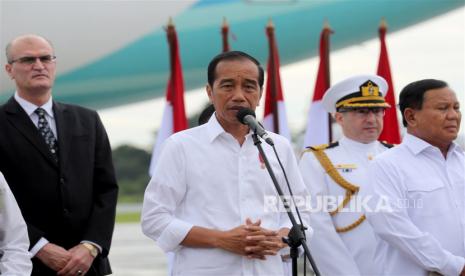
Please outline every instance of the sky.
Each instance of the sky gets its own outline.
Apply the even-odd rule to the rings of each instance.
[[[386,38],[396,98],[403,87],[413,81],[428,78],[444,79],[457,94],[463,111],[465,108],[465,8],[464,7],[393,33],[388,33]],[[155,133],[160,125],[165,103],[164,97],[152,100],[111,108],[98,110],[108,133],[111,144],[113,148],[123,144],[128,144],[151,151],[155,140]],[[305,126],[308,111],[312,97],[319,61],[317,57],[281,67],[281,78],[287,110],[288,121],[291,132],[295,135],[302,132]],[[352,75],[370,73],[376,73],[379,55],[379,39],[376,38],[347,48],[331,52],[330,61],[331,80],[333,84]],[[185,103],[187,115],[191,115],[200,111],[208,101],[204,87],[185,92]],[[259,119],[263,117],[263,99],[256,112]],[[465,135],[464,124],[462,123],[461,136]]]

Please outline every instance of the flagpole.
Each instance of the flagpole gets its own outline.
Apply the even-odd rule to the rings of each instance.
[[[176,54],[174,48],[175,45],[174,36],[175,29],[172,17],[169,17],[169,19],[166,30],[168,43],[170,50],[170,76],[169,83],[170,89],[171,99],[175,99],[175,82],[173,78],[174,78],[175,74],[175,58]]]
[[[227,52],[230,51],[229,41],[228,39],[229,31],[229,27],[228,23],[225,16],[224,18],[223,16],[223,22],[221,30],[222,36],[222,38],[223,52]]]
[[[318,145],[330,143],[332,140],[332,116],[324,108],[322,104],[322,100],[326,91],[330,88],[330,61],[329,57],[330,53],[330,36],[333,32],[330,27],[328,22],[325,20],[320,34],[319,49],[319,56],[320,60],[319,64],[311,103],[309,108],[303,146],[305,147],[314,145]]]
[[[388,85],[388,90],[385,96],[386,101],[391,107],[386,110],[384,118],[383,117],[384,126],[379,138],[379,140],[384,141],[395,144],[399,144],[401,142],[399,122],[398,120],[397,113],[395,95],[392,79],[386,43],[385,39],[387,30],[387,24],[384,18],[380,22],[379,30],[378,28],[380,43],[380,53],[377,74],[382,77],[387,81]]]
[[[325,74],[326,82],[329,89],[331,83],[330,80],[330,62],[329,58],[330,48],[330,42],[329,37],[332,32],[328,21],[326,20],[325,19],[323,31],[324,33],[324,38],[323,38],[326,43],[326,46],[324,50],[324,60],[326,65],[325,70]],[[329,112],[328,115],[328,137],[329,139],[328,143],[330,143],[333,141],[332,120],[333,120],[332,116]]]
[[[162,120],[153,150],[148,174],[153,175],[163,142],[173,133],[184,130],[188,127],[184,104],[184,88],[181,64],[179,53],[179,47],[175,27],[171,18],[170,18],[165,29],[167,36],[167,40],[169,47],[169,52],[170,70],[169,68],[170,75],[167,81],[166,92],[166,103],[162,118]]]
[[[271,83],[270,81],[271,87],[271,92],[273,124],[274,132],[278,133],[280,132],[279,123],[279,118],[277,100],[277,90],[278,84],[277,86],[276,69],[276,64],[275,55],[276,49],[274,31],[274,26],[272,22],[271,18],[270,18],[266,28],[266,30],[269,40],[269,57],[271,77],[269,74],[268,78],[272,78]]]

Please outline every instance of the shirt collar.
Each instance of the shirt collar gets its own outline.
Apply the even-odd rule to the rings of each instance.
[[[226,133],[226,132],[222,126],[221,126],[216,117],[216,111],[210,118],[206,125],[209,141],[211,143],[218,137]],[[252,134],[252,132],[250,129],[249,132],[246,136],[246,138]]]
[[[216,112],[214,112],[207,123],[206,124],[209,140],[210,144],[212,142],[219,136],[223,133],[225,133],[224,129],[222,127],[219,123],[216,117]]]
[[[408,133],[406,133],[403,139],[402,144],[404,144],[416,155],[428,148],[437,148],[422,139]],[[448,154],[450,152],[456,151],[461,152],[462,150],[456,143],[452,142],[448,150]]]
[[[16,91],[14,95],[15,100],[17,101],[20,106],[24,109],[28,116],[31,116],[34,112],[39,106],[36,105],[20,97]],[[54,118],[53,107],[53,101],[51,95],[49,99],[45,104],[39,107],[43,108],[50,117]]]

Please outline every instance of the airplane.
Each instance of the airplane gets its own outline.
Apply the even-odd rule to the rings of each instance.
[[[79,1],[71,0],[57,1],[0,1],[0,43],[2,47],[15,36],[27,33],[38,33],[52,41],[56,51],[58,74],[54,88],[54,99],[94,108],[112,107],[164,96],[169,72],[169,58],[165,27],[171,16],[177,30],[186,91],[202,86],[206,83],[206,68],[210,59],[222,50],[220,28],[224,17],[228,20],[230,31],[230,44],[232,49],[248,52],[266,65],[268,50],[265,27],[269,19],[273,19],[282,66],[317,55],[319,35],[325,20],[335,32],[331,37],[331,51],[363,42],[377,36],[377,28],[382,17],[389,22],[389,31],[396,31],[463,6],[465,2],[460,0],[436,1],[419,1],[359,0],[353,1],[321,0],[317,1],[289,0],[234,0],[162,1]],[[0,78],[0,102],[4,102],[14,91],[13,84],[4,72]],[[5,58],[3,54],[0,61],[5,64]]]

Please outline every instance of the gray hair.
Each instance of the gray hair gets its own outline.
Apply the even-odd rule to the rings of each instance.
[[[54,47],[51,41],[48,39],[42,36],[34,34],[27,34],[25,35],[17,36],[7,43],[5,50],[6,58],[8,63],[11,63],[13,59],[13,58],[11,55],[11,51],[12,47],[17,40],[23,39],[27,39],[35,37],[35,38],[39,38],[44,40],[49,44],[53,51],[54,51]]]

